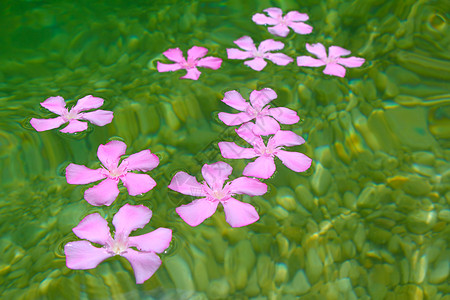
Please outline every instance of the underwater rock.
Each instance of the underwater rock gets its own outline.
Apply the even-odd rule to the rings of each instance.
[[[166,258],[164,262],[164,265],[168,272],[170,277],[175,285],[175,287],[181,291],[184,291],[188,293],[193,293],[195,290],[192,274],[188,265],[180,256],[177,255]]]
[[[330,171],[322,166],[320,163],[316,163],[316,168],[313,175],[310,180],[311,187],[313,191],[317,196],[321,196],[325,194],[328,190],[332,182],[332,176]]]
[[[276,200],[277,204],[281,205],[284,208],[289,211],[295,211],[297,204],[295,199],[295,195],[293,190],[287,187],[279,187],[277,191]]]
[[[211,281],[208,287],[207,296],[208,294],[209,299],[224,299],[228,297],[229,296],[230,288],[228,281],[224,278],[220,278],[222,279],[218,279]]]
[[[306,274],[308,278],[310,283],[315,284],[319,279],[322,273],[323,269],[323,263],[320,258],[317,252],[317,249],[313,248],[307,249],[305,265]]]
[[[311,287],[310,283],[309,283],[304,271],[302,270],[298,270],[294,276],[294,277],[290,283],[286,286],[286,289],[287,293],[296,295],[297,296],[303,295],[309,291]]]
[[[407,220],[407,228],[412,232],[416,234],[423,234],[432,229],[435,224],[436,224],[437,220],[437,215],[435,211],[425,211],[418,209],[408,215]]]
[[[297,198],[304,208],[308,210],[309,212],[313,212],[317,207],[317,205],[313,195],[307,187],[303,185],[298,185],[295,189],[295,193]]]

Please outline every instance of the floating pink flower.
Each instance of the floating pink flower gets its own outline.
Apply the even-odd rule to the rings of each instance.
[[[270,108],[269,102],[277,98],[275,91],[269,88],[262,88],[264,89],[251,91],[249,104],[236,90],[226,92],[222,101],[226,104],[240,111],[241,113],[233,114],[222,112],[218,114],[219,119],[229,126],[239,125],[245,122],[255,119],[256,126],[253,126],[253,132],[257,135],[264,135],[275,134],[280,128],[279,122],[283,124],[294,124],[298,122],[299,118],[296,112],[290,109],[283,107]]]
[[[298,66],[304,66],[313,67],[326,66],[323,72],[325,74],[343,77],[345,76],[346,70],[343,66],[350,68],[359,67],[365,62],[365,59],[357,57],[352,56],[352,57],[343,58],[340,56],[345,56],[351,54],[350,51],[337,46],[330,46],[328,50],[329,54],[327,57],[326,48],[320,43],[313,44],[311,45],[307,43],[306,46],[307,51],[313,54],[319,58],[317,59],[307,56],[301,56],[297,57],[297,62]]]
[[[118,184],[121,180],[131,196],[135,196],[149,191],[157,184],[148,174],[140,174],[129,172],[136,170],[143,172],[149,171],[153,169],[159,164],[159,160],[157,156],[147,149],[131,155],[123,160],[119,165],[120,157],[125,154],[126,148],[126,143],[119,141],[111,141],[104,145],[100,145],[96,154],[104,167],[94,170],[81,165],[70,163],[66,169],[66,179],[69,184],[87,184],[103,179],[103,181],[85,191],[84,196],[85,200],[92,205],[96,206],[105,205],[109,206],[116,199],[119,194]]]
[[[233,42],[238,46],[246,51],[232,48],[227,49],[228,59],[238,59],[243,60],[251,58],[253,59],[243,63],[256,71],[261,71],[267,64],[266,59],[267,59],[278,65],[286,65],[292,62],[294,60],[292,58],[282,53],[271,53],[270,51],[280,50],[284,48],[284,43],[270,39],[261,42],[257,49],[253,41],[250,36],[244,36]]]
[[[83,113],[82,111],[94,109],[103,105],[104,100],[100,98],[89,95],[78,100],[77,104],[69,110],[66,108],[66,104],[64,100],[61,96],[51,97],[42,102],[41,106],[54,113],[59,115],[59,117],[48,119],[40,119],[32,118],[30,121],[32,127],[38,131],[44,131],[57,128],[63,124],[69,122],[67,126],[59,131],[66,133],[73,133],[83,131],[88,128],[88,123],[79,121],[80,120],[86,120],[98,126],[103,126],[112,122],[113,116],[113,111],[97,110]]]
[[[289,12],[283,17],[282,15],[283,13],[281,9],[277,8],[268,8],[264,10],[269,16],[259,13],[253,15],[252,19],[256,24],[261,25],[274,25],[273,27],[269,27],[268,31],[276,36],[285,37],[289,34],[289,27],[293,29],[296,33],[301,34],[308,34],[312,32],[313,27],[303,22],[308,20],[309,16],[304,13],[300,13],[297,11],[293,11]]]
[[[158,72],[165,72],[174,71],[178,70],[183,69],[187,70],[187,74],[179,78],[197,80],[201,73],[196,67],[203,67],[213,69],[215,70],[221,67],[222,59],[215,57],[208,57],[202,58],[207,54],[208,50],[203,47],[193,46],[187,53],[188,57],[187,61],[183,56],[183,52],[178,48],[169,49],[162,54],[168,58],[168,59],[176,63],[174,64],[168,64],[157,62],[157,68]]]
[[[168,248],[172,238],[172,230],[165,228],[159,228],[151,232],[137,236],[129,236],[131,232],[139,228],[143,228],[150,220],[152,216],[151,210],[142,205],[133,206],[126,203],[115,215],[112,222],[115,227],[114,239],[111,236],[107,221],[96,212],[87,216],[72,230],[79,238],[89,240],[87,241],[78,241],[70,242],[65,245],[64,250],[66,257],[66,264],[68,268],[78,270],[93,269],[104,260],[110,257],[117,255],[124,257],[130,262],[135,274],[137,284],[142,284],[152,276],[161,265],[161,260],[156,253],[161,253]],[[90,242],[103,245],[101,248],[93,246]],[[142,251],[137,251],[130,247],[135,247]]]
[[[310,167],[312,160],[304,154],[296,152],[283,151],[283,146],[291,146],[300,145],[305,142],[303,138],[292,132],[280,130],[273,136],[269,138],[266,146],[262,138],[253,133],[254,123],[245,123],[240,128],[236,129],[236,133],[247,142],[253,146],[253,148],[247,148],[241,147],[233,142],[220,142],[218,143],[222,156],[229,159],[248,159],[258,157],[255,161],[250,163],[244,168],[243,175],[267,179],[272,176],[276,169],[274,161],[275,156],[279,158],[286,167],[296,172],[301,172],[305,171]]]
[[[173,190],[187,195],[205,197],[193,201],[192,203],[178,207],[176,211],[185,222],[191,226],[197,226],[214,214],[219,203],[223,204],[226,221],[233,227],[240,227],[248,225],[257,221],[259,216],[255,208],[251,205],[237,200],[232,197],[235,194],[246,194],[252,196],[264,195],[267,191],[267,186],[256,179],[244,177],[240,177],[223,185],[232,171],[231,165],[219,161],[210,165],[205,164],[202,169],[202,173],[205,180],[202,184],[198,183],[195,177],[183,172],[177,172],[168,187]]]

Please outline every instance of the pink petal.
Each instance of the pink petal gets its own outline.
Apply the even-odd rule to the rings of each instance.
[[[289,29],[286,25],[282,24],[278,24],[278,25],[271,27],[268,28],[268,30],[271,34],[282,37],[286,37],[289,33]]]
[[[260,143],[263,143],[263,139],[259,136],[254,133],[253,130],[255,124],[248,122],[249,123],[245,123],[235,130],[236,132],[239,136],[250,144],[253,145]]]
[[[121,177],[123,184],[127,189],[129,195],[134,196],[136,196],[147,192],[154,188],[156,186],[156,182],[149,175],[145,174],[139,174],[128,172],[127,174]]]
[[[261,71],[267,64],[267,62],[262,58],[258,57],[246,62],[245,60],[244,64],[248,66],[254,70],[257,71]]]
[[[169,184],[168,188],[178,192],[186,195],[197,196],[207,196],[203,190],[203,186],[197,181],[195,177],[181,171],[181,172],[176,173],[172,179],[170,184]]]
[[[197,62],[197,66],[199,67],[203,67],[208,68],[215,70],[221,67],[222,61],[223,60],[217,57],[206,57],[201,59]]]
[[[69,119],[69,123],[67,126],[60,130],[60,132],[67,133],[74,133],[83,131],[87,129],[88,127],[88,123],[86,122],[82,122],[75,119],[71,119],[70,121]]]
[[[97,153],[98,158],[107,169],[111,169],[117,167],[119,161],[121,156],[124,155],[127,147],[125,143],[121,141],[113,140],[104,145],[103,144],[99,145]]]
[[[327,56],[325,47],[320,43],[313,44],[311,45],[307,43],[306,42],[306,47],[307,51],[315,55],[320,59],[324,61],[327,59]]]
[[[218,118],[227,125],[230,126],[240,125],[241,124],[249,121],[253,119],[254,117],[248,113],[244,112],[233,114],[222,112],[218,113]]]
[[[94,182],[102,179],[107,176],[102,173],[103,169],[95,169],[95,170],[88,168],[85,166],[71,163],[67,166],[66,171],[66,177],[67,183],[72,184],[86,184]]]
[[[302,22],[292,22],[287,25],[294,30],[294,32],[298,33],[299,34],[309,34],[312,32],[313,28],[313,27],[309,25]]]
[[[210,201],[205,198],[197,199],[189,204],[180,206],[181,207],[176,208],[176,211],[183,220],[189,225],[193,227],[197,226],[205,220],[213,215],[217,208],[219,201]]]
[[[87,120],[94,124],[98,126],[103,126],[112,122],[113,118],[113,112],[111,111],[101,110],[97,110],[91,112],[83,113],[80,118],[80,119]]]
[[[246,176],[256,177],[266,179],[270,178],[273,174],[275,172],[276,168],[273,157],[265,156],[260,156],[262,157],[258,157],[255,161],[250,163],[244,168],[243,175]]]
[[[259,181],[258,179],[245,177],[240,177],[230,182],[230,191],[231,193],[242,194],[246,194],[252,196],[259,196],[265,194],[267,191],[267,186],[266,184]]]
[[[252,158],[256,156],[256,154],[253,148],[247,148],[241,147],[237,145],[233,142],[219,142],[218,145],[221,152],[221,154],[224,158],[231,159],[247,159]]]
[[[126,165],[126,170],[138,170],[143,172],[147,172],[153,169],[158,166],[159,162],[159,158],[148,149],[146,149],[131,155],[122,161],[121,166],[122,164]]]
[[[162,263],[160,258],[155,253],[151,252],[139,252],[129,248],[120,255],[128,260],[133,268],[137,284],[142,284],[147,280],[155,273]]]
[[[336,63],[328,63],[323,71],[324,74],[332,75],[340,77],[344,77],[346,72],[346,69],[340,65]]]
[[[127,238],[131,232],[137,229],[142,228],[149,222],[152,216],[152,211],[147,207],[143,205],[134,205],[124,204],[114,216],[112,222],[115,227],[115,235],[120,234]]]
[[[102,217],[97,213],[92,213],[94,214],[87,215],[76,227],[72,229],[75,234],[80,238],[85,239],[97,244],[106,245],[109,240],[111,239],[110,230],[108,226],[108,222]]]
[[[187,51],[188,58],[188,61],[191,61],[196,60],[203,57],[208,53],[208,49],[203,47],[195,46],[192,47],[192,48]]]
[[[255,126],[253,128],[253,132],[257,135],[266,135],[275,134],[279,129],[280,131],[280,126],[278,122],[273,118],[269,116],[260,116],[256,118]]]
[[[365,61],[365,59],[363,58],[357,57],[351,56],[353,57],[344,58],[340,58],[336,60],[336,63],[343,65],[347,67],[353,68],[354,67],[360,67]]]
[[[45,119],[41,119],[31,118],[30,123],[35,130],[39,132],[48,130],[60,127],[63,124],[67,122],[63,117],[55,117],[57,118]]]
[[[260,218],[255,208],[251,205],[237,200],[233,198],[230,198],[222,203],[224,207],[224,211],[226,220],[232,227],[240,227],[245,226],[251,224],[255,222]]]
[[[182,69],[183,69],[183,67],[182,65],[178,63],[172,64],[168,64],[157,62],[157,68],[158,72],[163,72],[176,71]]]
[[[273,51],[280,50],[284,48],[284,44],[283,43],[279,41],[274,41],[273,39],[269,39],[261,42],[258,48],[258,50],[260,53],[264,53],[269,51]]]
[[[352,53],[348,50],[340,47],[338,46],[330,46],[328,50],[328,57],[336,59],[342,56],[346,56]]]
[[[268,111],[269,115],[273,117],[279,122],[283,124],[293,124],[298,123],[300,119],[296,111],[283,107],[277,107],[273,108],[270,108]]]
[[[276,93],[273,89],[268,88],[264,88],[260,90],[255,90],[250,93],[250,101],[252,106],[257,110],[261,110],[262,108],[273,100],[277,98],[277,94]]]
[[[94,186],[86,190],[84,194],[84,199],[90,204],[94,206],[99,206],[104,205],[108,206],[112,204],[119,194],[119,190],[117,186],[119,181],[107,178],[95,186]]]
[[[221,102],[223,102],[231,107],[236,109],[240,111],[244,111],[250,106],[237,90],[233,90],[231,91],[225,92],[224,97]]]
[[[309,56],[301,56],[297,57],[297,65],[300,66],[317,67],[325,65],[326,63],[319,59],[316,59]]]
[[[306,13],[300,13],[297,11],[290,11],[285,15],[284,19],[289,22],[293,22],[306,21],[310,18],[309,17]]]
[[[278,65],[282,65],[283,66],[288,64],[294,61],[294,59],[282,53],[269,53],[266,58]]]
[[[77,113],[79,112],[88,110],[98,108],[103,105],[104,101],[102,98],[95,97],[91,95],[88,95],[78,100],[77,104],[70,110]]]
[[[198,79],[200,76],[201,72],[196,68],[189,68],[191,69],[187,69],[187,74],[179,78],[183,79],[187,79],[198,80]]]
[[[169,247],[172,237],[172,230],[165,228],[159,228],[153,231],[142,235],[129,237],[129,247],[135,247],[143,251],[152,251],[157,253],[161,253]]]
[[[254,57],[251,51],[242,51],[238,49],[232,48],[227,48],[227,55],[228,59],[241,59],[241,60]]]
[[[232,172],[232,167],[228,164],[220,161],[209,165],[205,163],[202,168],[202,174],[207,184],[213,189],[218,188],[223,188],[224,183]]]
[[[257,50],[256,49],[256,48],[253,41],[251,37],[247,36],[244,36],[234,41],[235,44],[242,49],[249,51]]]
[[[257,24],[260,25],[274,25],[278,23],[278,21],[265,15],[260,13],[257,13],[252,16],[252,20]]]
[[[71,269],[84,269],[93,269],[104,260],[115,255],[110,253],[104,248],[99,248],[95,247],[87,241],[73,241],[75,242],[70,242],[65,245],[64,250],[66,257],[66,266]]]
[[[283,13],[281,9],[279,8],[268,8],[262,11],[266,12],[271,18],[277,19],[281,18]]]
[[[271,139],[270,137],[270,142],[273,147],[286,146],[290,147],[291,146],[301,145],[301,144],[305,143],[305,140],[300,136],[291,131],[279,130]]]
[[[173,49],[169,49],[164,52],[163,51],[163,55],[167,57],[170,60],[179,63],[183,63],[187,61],[184,59],[182,51],[178,48],[171,48]]]
[[[57,96],[55,97],[50,97],[48,98],[44,101],[40,103],[41,106],[54,113],[60,115],[62,115],[68,110],[65,108],[66,104],[64,100],[61,96]]]
[[[296,152],[292,152],[281,150],[279,150],[276,155],[282,162],[285,166],[292,170],[296,172],[303,172],[307,170],[311,165],[312,159],[303,154]]]

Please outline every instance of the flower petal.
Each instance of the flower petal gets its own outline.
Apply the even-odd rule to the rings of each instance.
[[[231,107],[240,111],[244,111],[249,107],[249,103],[245,100],[239,92],[235,90],[225,92],[224,97],[221,102],[223,102]]]
[[[261,71],[267,64],[267,62],[262,58],[258,57],[246,62],[245,60],[244,64],[248,66],[254,70],[257,71]]]
[[[232,193],[241,194],[246,194],[252,196],[259,196],[265,194],[267,191],[267,186],[266,184],[259,181],[258,179],[245,177],[239,177],[239,178],[232,180],[230,186],[229,185],[231,194]]]
[[[328,63],[323,71],[324,74],[332,75],[340,77],[344,77],[346,72],[346,69],[342,66],[336,63]]]
[[[188,56],[187,57],[188,61],[191,61],[196,60],[203,57],[208,53],[208,49],[203,47],[195,46],[194,46],[188,50],[187,53]]]
[[[70,121],[69,119],[69,123],[67,126],[60,130],[60,132],[67,133],[74,133],[83,131],[87,129],[88,127],[88,123],[86,122],[82,122],[75,119],[71,119]]]
[[[322,66],[326,64],[325,62],[319,59],[316,59],[309,56],[300,56],[298,57],[297,58],[297,65],[300,66],[317,67]]]
[[[312,159],[301,153],[295,152],[283,151],[285,150],[279,150],[276,155],[282,162],[285,166],[292,170],[296,172],[303,172],[307,170],[311,165]]]
[[[275,19],[281,18],[283,13],[281,9],[280,8],[272,7],[273,8],[269,8],[262,10],[265,12],[271,17]]]
[[[259,25],[275,25],[279,22],[278,21],[261,13],[257,13],[252,16],[253,23],[254,22]]]
[[[347,67],[353,68],[354,67],[360,67],[365,61],[365,59],[363,58],[357,57],[351,56],[353,57],[344,58],[340,58],[336,60],[336,63],[343,65]]]
[[[330,46],[328,50],[328,57],[336,59],[342,56],[346,56],[351,54],[351,51],[348,50],[340,47],[338,46]]]
[[[235,44],[242,49],[249,51],[257,50],[256,49],[256,48],[253,41],[251,37],[247,36],[244,36],[234,41]]]
[[[159,72],[163,72],[176,71],[182,69],[183,69],[183,67],[182,65],[178,63],[172,64],[168,64],[157,62],[157,71]]]
[[[156,185],[156,183],[153,178],[146,174],[139,174],[128,172],[127,174],[121,177],[123,184],[127,189],[129,195],[134,196],[136,196],[147,192],[154,188]]]
[[[181,218],[189,225],[193,227],[197,226],[205,220],[213,215],[217,208],[218,201],[210,201],[205,198],[197,199],[190,203],[176,208],[176,211]]]
[[[276,93],[273,89],[269,88],[264,88],[260,90],[255,90],[250,93],[250,97],[249,98],[252,106],[257,110],[261,110],[262,108],[273,100],[277,98],[277,94]]]
[[[197,67],[202,67],[209,68],[215,70],[216,70],[221,67],[222,61],[222,59],[217,57],[207,57],[200,59],[197,63]]]
[[[252,158],[256,156],[256,154],[253,148],[247,148],[241,147],[237,145],[233,142],[219,142],[218,145],[221,152],[221,154],[224,158],[231,159],[247,159]]]
[[[252,145],[263,143],[263,139],[259,136],[254,133],[253,130],[255,124],[251,123],[252,122],[247,122],[240,126],[239,128],[235,129],[236,133],[243,139]]]
[[[269,116],[257,116],[256,119],[255,125],[253,128],[253,132],[257,135],[266,135],[275,134],[279,129],[280,131],[280,126],[278,122],[273,118]]]
[[[108,226],[108,222],[98,213],[95,213],[88,215],[75,227],[72,230],[79,238],[88,240],[91,242],[103,245],[106,245],[111,238],[110,230]]]
[[[269,53],[266,58],[278,65],[282,65],[283,66],[288,64],[294,61],[294,59],[290,57],[285,54],[281,53]]]
[[[273,117],[279,122],[283,124],[294,124],[298,122],[299,122],[300,118],[297,114],[297,112],[291,109],[283,107],[276,107],[274,108],[270,108],[268,111],[269,115]]]
[[[35,130],[39,132],[48,130],[60,127],[63,124],[67,122],[63,117],[58,117],[54,118],[48,119],[43,119],[31,118],[30,123]]]
[[[159,158],[148,149],[146,149],[131,155],[122,161],[121,165],[125,163],[127,171],[128,170],[138,170],[143,172],[147,172],[153,169],[158,166],[159,162]]]
[[[104,205],[108,206],[112,204],[119,194],[120,192],[117,186],[118,185],[118,181],[108,178],[105,179],[105,180],[94,186],[86,190],[84,194],[84,199],[90,204],[94,206],[99,206]]]
[[[270,51],[275,51],[280,50],[284,48],[284,44],[283,43],[279,41],[275,41],[272,39],[268,39],[261,42],[258,48],[258,52],[263,53]]]
[[[293,22],[306,21],[310,18],[309,17],[306,13],[301,13],[297,11],[290,11],[285,15],[284,19],[289,22]]]
[[[199,76],[200,78],[201,72],[196,68],[189,68],[191,69],[187,69],[187,74],[179,78],[183,79],[187,79],[198,80]]]
[[[291,28],[297,33],[300,34],[309,34],[312,32],[313,28],[313,27],[309,25],[302,22],[291,22],[287,25]]]
[[[273,174],[275,172],[276,168],[273,157],[263,156],[257,158],[254,162],[249,163],[244,169],[243,174],[244,176],[248,176],[266,179],[270,178]]]
[[[240,227],[245,226],[251,224],[255,222],[260,218],[255,208],[251,205],[237,200],[233,198],[230,198],[223,202],[222,202],[224,209],[225,217],[227,222],[233,227]]]
[[[152,216],[152,211],[147,207],[143,205],[134,205],[124,204],[114,216],[112,222],[115,227],[115,235],[120,234],[126,237],[128,237],[131,232],[137,229],[142,228],[149,222]]]
[[[227,125],[230,126],[240,125],[241,124],[249,121],[253,119],[254,117],[248,113],[244,112],[233,114],[222,112],[218,113],[218,118]]]
[[[168,248],[172,239],[172,230],[165,228],[159,228],[153,231],[142,235],[129,237],[129,244],[128,242],[129,247],[135,247],[142,251],[152,251],[157,253],[161,253]]]
[[[203,190],[202,184],[197,181],[195,177],[181,171],[181,172],[176,173],[172,179],[170,184],[169,184],[168,188],[178,192],[186,195],[197,196],[207,196]]]
[[[95,247],[87,241],[73,241],[75,242],[70,242],[65,245],[64,250],[66,257],[66,266],[71,269],[83,270],[88,269],[93,269],[104,260],[115,255],[110,253],[104,248],[99,248]]]
[[[133,268],[137,284],[142,284],[147,280],[155,273],[162,263],[158,255],[153,252],[142,252],[136,251],[130,248],[129,248],[120,255],[128,260]]]
[[[85,167],[87,166],[70,163],[66,169],[66,177],[67,183],[72,184],[86,184],[94,182],[102,179],[107,176],[102,173],[103,169],[95,169],[95,170]]]
[[[61,96],[58,96],[54,97],[50,97],[48,98],[44,101],[40,103],[41,106],[52,112],[56,114],[61,115],[67,111],[66,106],[66,104],[64,100]]]
[[[108,169],[111,169],[117,167],[119,161],[121,156],[125,154],[127,146],[124,142],[115,140],[113,140],[104,145],[100,144],[98,148],[97,155],[102,164]]]
[[[315,55],[320,59],[324,61],[326,60],[327,56],[325,47],[320,43],[312,44],[310,44],[306,43],[306,47],[307,51]]]
[[[98,108],[103,105],[104,101],[102,98],[91,96],[93,95],[88,95],[78,100],[77,104],[70,110],[77,113],[79,112],[88,110]]]
[[[291,131],[280,130],[271,138],[270,139],[270,143],[271,143],[273,147],[286,146],[290,147],[291,146],[301,145],[301,144],[305,143],[305,140],[300,136]]]
[[[282,37],[286,37],[289,33],[289,29],[286,25],[282,24],[278,24],[278,25],[271,27],[268,28],[268,30],[271,34]]]
[[[227,55],[228,59],[239,59],[241,60],[246,59],[254,57],[253,56],[252,52],[248,51],[243,51],[238,49],[232,48],[227,48]]]
[[[113,118],[113,112],[111,111],[101,110],[97,110],[91,112],[83,113],[80,118],[80,119],[87,120],[94,124],[98,126],[103,126],[112,122]]]
[[[170,60],[179,63],[183,63],[187,61],[184,59],[182,51],[178,48],[172,48],[167,50],[162,54],[165,56]]]
[[[220,161],[209,165],[205,163],[202,168],[202,174],[206,182],[211,189],[220,188],[220,189],[223,187],[224,183],[232,172],[232,167],[228,164],[224,162]]]

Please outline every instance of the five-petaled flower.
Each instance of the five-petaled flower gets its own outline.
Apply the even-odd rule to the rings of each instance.
[[[150,209],[142,205],[133,206],[126,203],[115,215],[112,222],[115,227],[114,239],[111,236],[107,221],[97,213],[90,214],[83,219],[73,230],[76,236],[89,241],[76,241],[70,242],[65,245],[64,250],[66,257],[66,264],[68,268],[80,270],[93,269],[104,260],[110,257],[117,255],[124,257],[130,262],[135,274],[136,284],[142,284],[152,276],[161,265],[161,260],[156,253],[161,253],[169,247],[172,237],[172,230],[165,228],[159,228],[151,232],[137,236],[129,236],[131,232],[139,228],[143,228],[151,219],[152,213]],[[103,247],[97,247],[91,244],[90,242],[102,245]],[[137,251],[130,247],[135,247],[142,251]]]
[[[226,92],[222,101],[226,104],[240,111],[241,113],[233,114],[222,112],[218,114],[219,119],[229,126],[239,125],[254,119],[256,126],[253,126],[253,132],[257,135],[264,135],[275,134],[280,128],[279,122],[283,124],[294,124],[298,122],[299,118],[296,112],[290,109],[283,107],[270,108],[269,102],[278,97],[275,91],[269,88],[262,88],[264,89],[251,91],[249,104],[236,90]]]
[[[185,222],[191,226],[197,226],[214,214],[219,203],[223,204],[226,221],[233,227],[239,227],[251,224],[258,220],[259,216],[255,208],[250,204],[239,201],[232,197],[235,194],[246,194],[252,196],[264,195],[267,191],[267,185],[254,178],[240,177],[224,184],[232,172],[231,166],[226,163],[220,161],[210,165],[205,164],[202,169],[202,174],[205,180],[202,184],[197,181],[195,177],[183,172],[176,173],[168,187],[173,190],[187,195],[204,197],[193,201],[192,203],[178,207],[176,211]]]
[[[48,119],[41,119],[31,118],[30,123],[35,130],[40,131],[44,131],[60,127],[63,124],[69,122],[67,126],[59,131],[66,133],[73,133],[83,131],[88,128],[88,123],[79,121],[80,120],[86,120],[98,126],[103,126],[112,122],[113,116],[113,111],[97,110],[89,112],[82,112],[85,111],[97,108],[103,105],[104,100],[100,98],[89,95],[78,100],[77,104],[69,110],[66,108],[66,104],[64,100],[61,96],[51,97],[42,102],[41,106],[54,113],[59,115],[59,117]]]
[[[283,12],[280,8],[268,8],[264,10],[269,16],[259,13],[253,15],[252,19],[256,24],[261,25],[275,25],[272,27],[268,27],[268,31],[274,35],[282,37],[286,37],[289,32],[289,27],[293,29],[295,33],[302,34],[308,34],[312,32],[313,27],[303,22],[309,19],[308,15],[304,13],[300,13],[297,11],[291,11],[287,13],[284,17],[282,16]]]
[[[218,143],[222,156],[229,159],[248,159],[258,157],[255,161],[250,163],[244,168],[243,175],[267,179],[272,176],[276,169],[274,158],[276,155],[282,162],[286,166],[290,169],[296,172],[302,172],[307,170],[311,165],[312,160],[304,154],[296,152],[283,151],[283,146],[292,146],[304,144],[304,139],[293,132],[280,130],[273,136],[269,138],[266,146],[263,140],[260,136],[254,134],[252,127],[257,126],[250,122],[244,124],[236,130],[237,134],[254,147],[248,148],[241,147],[233,142],[220,142]]]
[[[365,62],[365,59],[358,57],[351,56],[351,57],[342,58],[341,56],[345,56],[351,54],[350,51],[345,49],[338,46],[330,46],[328,50],[328,57],[327,55],[325,47],[320,43],[313,44],[311,45],[307,43],[306,46],[307,51],[313,54],[319,58],[317,59],[307,56],[301,56],[297,57],[297,62],[298,66],[317,67],[327,65],[323,71],[324,74],[332,75],[341,77],[345,77],[346,70],[343,66],[350,68],[359,67]]]
[[[215,70],[221,67],[222,59],[215,57],[204,57],[209,50],[203,47],[194,46],[187,51],[187,60],[183,57],[183,53],[179,48],[175,48],[169,49],[162,54],[175,63],[176,64],[168,64],[157,62],[157,68],[158,72],[165,72],[174,71],[178,70],[183,69],[187,70],[187,74],[179,78],[197,80],[201,73],[196,67],[203,67],[213,69]]]
[[[112,141],[98,147],[97,155],[103,166],[104,167],[94,170],[84,166],[71,163],[66,169],[66,179],[69,184],[87,184],[103,179],[103,181],[85,191],[84,196],[85,200],[92,205],[96,206],[105,205],[109,206],[116,199],[119,194],[118,184],[121,180],[131,196],[135,196],[149,191],[157,184],[148,174],[137,174],[128,171],[138,170],[144,172],[154,169],[159,163],[159,158],[148,149],[131,155],[123,160],[119,165],[120,157],[125,154],[126,148],[126,143],[119,141]]]
[[[228,59],[238,59],[242,60],[252,58],[252,60],[246,61],[245,60],[244,64],[257,71],[261,71],[267,64],[266,59],[267,59],[278,65],[286,65],[292,62],[294,60],[292,58],[282,53],[271,53],[270,51],[280,50],[284,48],[284,43],[270,39],[262,41],[257,49],[253,41],[250,36],[244,36],[233,42],[238,46],[246,51],[233,48],[227,48]]]

